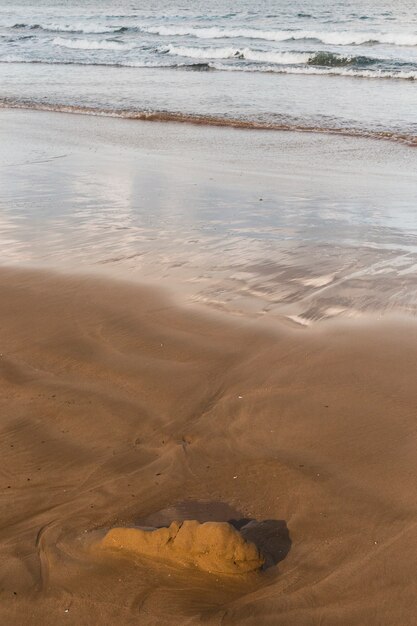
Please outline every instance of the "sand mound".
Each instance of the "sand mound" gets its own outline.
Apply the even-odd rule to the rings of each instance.
[[[110,548],[133,554],[174,562],[181,565],[195,566],[203,570],[220,574],[240,574],[250,572],[261,568],[264,560],[255,544],[245,540],[238,530],[226,522],[212,522],[200,523],[195,520],[188,520],[181,523],[175,521],[168,527],[151,530],[132,528],[115,528],[109,531],[99,545],[105,549]]]

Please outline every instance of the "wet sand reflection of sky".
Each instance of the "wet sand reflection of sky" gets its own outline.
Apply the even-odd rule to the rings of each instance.
[[[185,127],[173,124],[147,124],[35,113],[2,111],[3,120],[8,116],[8,141],[1,143],[0,168],[2,191],[0,221],[0,262],[38,265],[73,271],[106,271],[137,280],[154,281],[183,290],[188,298],[235,311],[287,316],[308,321],[338,314],[391,310],[414,312],[417,305],[414,288],[417,259],[416,175],[417,156],[408,148],[361,140]],[[45,133],[29,122],[41,119]],[[57,124],[61,130],[53,143],[50,139]],[[376,165],[369,166],[370,152]]]

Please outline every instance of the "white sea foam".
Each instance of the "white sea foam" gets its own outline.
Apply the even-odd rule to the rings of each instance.
[[[239,28],[231,29],[214,27],[208,28],[202,27],[168,26],[142,26],[141,31],[164,36],[189,36],[203,39],[236,38],[256,39],[268,41],[314,40],[331,45],[359,45],[371,42],[399,46],[417,46],[417,33],[394,33],[350,31],[334,31],[327,32],[307,30],[268,30]]]
[[[364,78],[385,78],[409,80],[417,80],[417,71],[403,71],[373,70],[336,67],[326,68],[314,67],[308,66],[310,67],[290,68],[284,72],[286,73],[299,74],[324,75],[329,75]]]
[[[103,24],[90,22],[57,23],[47,22],[26,23],[22,22],[18,23],[9,22],[9,23],[0,23],[0,28],[6,28],[30,30],[40,30],[52,32],[78,33],[91,34],[98,34],[115,33],[125,29],[124,27],[115,25],[113,26],[107,26]]]
[[[244,28],[204,27],[173,25],[162,25],[152,26],[147,24],[126,26],[118,25],[106,25],[99,22],[80,21],[71,23],[41,23],[1,24],[1,26],[9,28],[16,27],[28,29],[41,29],[46,31],[57,32],[93,34],[121,32],[126,29],[133,30],[137,28],[142,32],[164,36],[188,36],[203,39],[221,39],[238,38],[255,39],[278,42],[292,40],[314,40],[331,45],[360,45],[368,43],[377,43],[398,46],[417,46],[417,32],[409,32],[348,31],[292,30],[264,30],[256,28]]]
[[[234,58],[264,63],[283,64],[298,64],[307,63],[313,55],[309,53],[283,52],[274,52],[253,50],[249,48],[223,47],[216,48],[212,47],[202,48],[170,45],[165,49],[168,54],[172,55],[204,60],[217,59],[232,59]]]
[[[128,50],[133,48],[136,44],[104,40],[71,39],[57,37],[52,41],[53,45],[72,49],[91,50]]]
[[[209,65],[214,69],[222,71],[265,72],[287,74],[312,75],[319,75],[340,76],[360,78],[394,79],[411,80],[417,80],[417,71],[394,70],[392,71],[380,69],[359,69],[343,67],[327,67],[305,66],[298,67],[292,66],[280,67],[276,65],[248,66],[228,65],[214,62]]]

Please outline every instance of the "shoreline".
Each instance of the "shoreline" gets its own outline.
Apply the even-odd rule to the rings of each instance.
[[[12,625],[27,616],[33,624],[54,624],[66,615],[78,624],[87,614],[104,624],[114,623],[116,612],[125,623],[172,624],[174,619],[215,625],[227,611],[229,623],[306,624],[316,620],[339,620],[359,625],[379,618],[411,625],[414,613],[408,609],[415,596],[411,554],[416,505],[412,478],[416,472],[414,415],[417,324],[389,322],[320,326],[308,332],[282,327],[272,332],[256,323],[208,317],[190,307],[180,308],[158,291],[113,280],[0,269],[1,355],[0,359],[3,413],[1,449],[5,463],[1,478],[2,618]],[[263,522],[268,519],[286,530],[284,558],[256,577],[221,578],[154,561],[91,555],[87,546],[110,527],[168,524],[175,519],[225,521],[239,517]],[[379,582],[370,588],[365,584],[370,578]]]
[[[183,124],[198,126],[244,130],[285,132],[304,133],[392,142],[410,147],[417,147],[417,135],[407,134],[390,130],[368,130],[352,127],[352,128],[305,125],[296,122],[290,123],[275,123],[267,121],[220,117],[188,113],[160,111],[137,111],[126,109],[117,109],[81,106],[66,104],[53,104],[17,102],[11,102],[6,100],[0,102],[0,109],[37,111],[55,113],[64,113],[76,115],[84,115],[150,122]]]

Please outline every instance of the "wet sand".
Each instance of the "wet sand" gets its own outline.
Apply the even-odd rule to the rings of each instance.
[[[73,277],[4,268],[0,271],[1,421],[0,621],[4,624],[211,624],[313,625],[415,624],[416,490],[416,390],[417,324],[411,319],[367,319],[323,323],[307,330],[276,324],[274,331],[246,318],[231,321],[217,314],[205,315],[190,306],[179,307],[156,290],[99,278]],[[258,573],[225,577],[154,561],[92,551],[90,547],[112,527],[143,525],[159,526],[186,519],[202,521],[258,520],[257,542],[270,557],[267,569]]]
[[[0,264],[36,266],[72,272],[103,273],[166,287],[181,300],[196,302],[240,315],[267,316],[274,320],[288,319],[307,325],[323,319],[366,314],[417,314],[417,225],[415,215],[417,150],[389,142],[311,134],[247,130],[104,118],[71,114],[0,109]]]

